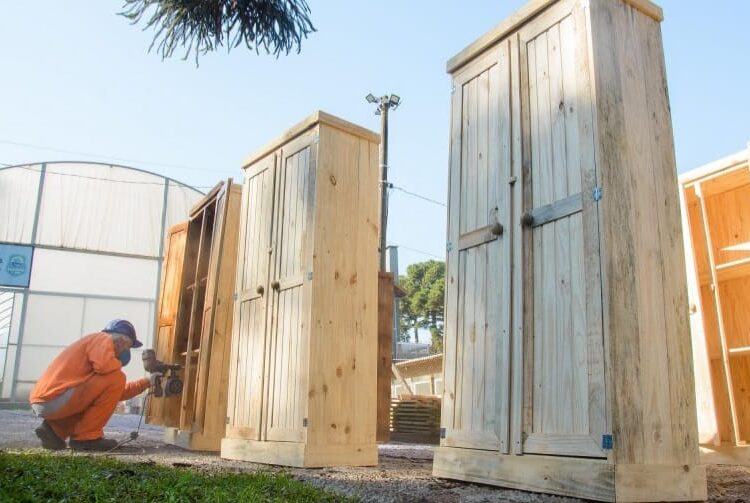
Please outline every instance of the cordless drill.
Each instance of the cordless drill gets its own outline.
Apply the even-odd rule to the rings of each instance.
[[[161,374],[155,379],[153,388],[153,396],[158,398],[163,396],[167,397],[181,394],[183,387],[183,382],[180,378],[178,372],[182,366],[178,364],[168,364],[161,361],[156,358],[156,352],[152,349],[148,349],[143,352],[142,359],[145,371],[151,373],[156,373]],[[162,379],[166,379],[165,380],[162,387]]]

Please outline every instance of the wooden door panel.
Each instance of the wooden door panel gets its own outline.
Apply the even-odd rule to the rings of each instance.
[[[175,326],[181,290],[183,264],[185,254],[187,235],[187,222],[183,222],[170,228],[167,237],[160,290],[157,332],[155,347],[157,358],[168,363],[179,362],[178,355],[175,349]],[[180,403],[180,396],[157,399],[152,398],[148,400],[147,422],[151,424],[158,424],[174,427],[179,425]]]
[[[272,260],[274,267],[272,287],[273,303],[269,338],[270,346],[269,356],[268,411],[266,426],[267,440],[280,441],[304,441],[303,420],[305,416],[307,371],[307,342],[304,303],[304,296],[308,294],[305,284],[305,278],[308,273],[307,249],[308,233],[312,228],[312,183],[314,179],[312,172],[313,141],[312,133],[308,133],[283,148],[280,158],[277,195],[278,204],[275,214],[275,242]]]
[[[502,233],[509,223],[509,189],[511,128],[510,119],[510,64],[507,44],[502,44],[462,73],[455,81],[450,175],[452,191],[450,195],[447,310],[457,315],[446,323],[446,361],[443,423],[446,429],[443,445],[508,452],[509,425],[510,285],[509,263],[510,257],[509,239]]]
[[[525,221],[532,238],[527,243],[524,288],[532,289],[525,329],[529,334],[525,339],[530,346],[526,352],[527,380],[526,406],[530,411],[524,426],[525,439],[523,447],[524,452],[562,455],[604,457],[601,442],[606,429],[601,311],[600,265],[585,258],[598,256],[598,236],[596,206],[592,201],[595,188],[595,168],[593,160],[593,127],[587,105],[591,100],[587,85],[586,56],[581,50],[578,32],[586,26],[576,26],[582,19],[563,4],[521,31],[522,72],[526,72],[523,106],[528,107],[525,145],[530,146],[525,153],[530,168],[524,184],[528,184]]]
[[[242,194],[242,203],[240,227],[240,237],[235,289],[236,293],[232,348],[231,352],[228,402],[229,420],[228,431],[233,435],[261,441],[266,363],[267,329],[270,253],[273,220],[272,218],[275,183],[276,155],[272,154],[259,162],[253,169],[247,172]]]

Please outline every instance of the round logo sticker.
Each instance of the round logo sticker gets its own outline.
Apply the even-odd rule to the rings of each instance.
[[[25,274],[26,270],[26,260],[24,256],[20,255],[9,255],[8,262],[6,268],[8,274],[12,276],[19,276]]]

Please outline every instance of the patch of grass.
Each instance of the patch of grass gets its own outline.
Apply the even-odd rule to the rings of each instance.
[[[7,502],[134,502],[269,502],[324,502],[355,501],[323,491],[295,480],[288,475],[263,472],[243,474],[229,473],[211,474],[144,463],[126,463],[102,457],[62,456],[34,453],[16,453],[0,452],[0,501]]]

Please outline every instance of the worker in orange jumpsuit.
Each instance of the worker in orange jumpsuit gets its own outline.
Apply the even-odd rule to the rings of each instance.
[[[135,328],[126,320],[111,320],[102,331],[88,335],[70,345],[52,361],[30,393],[31,407],[37,416],[43,418],[43,422],[35,431],[44,448],[55,450],[64,449],[68,438],[71,449],[106,451],[117,446],[117,440],[104,438],[103,428],[113,414],[118,402],[132,398],[149,388],[154,377],[126,383],[126,377],[121,369],[130,361],[130,348],[142,347],[142,343],[137,340]]]

